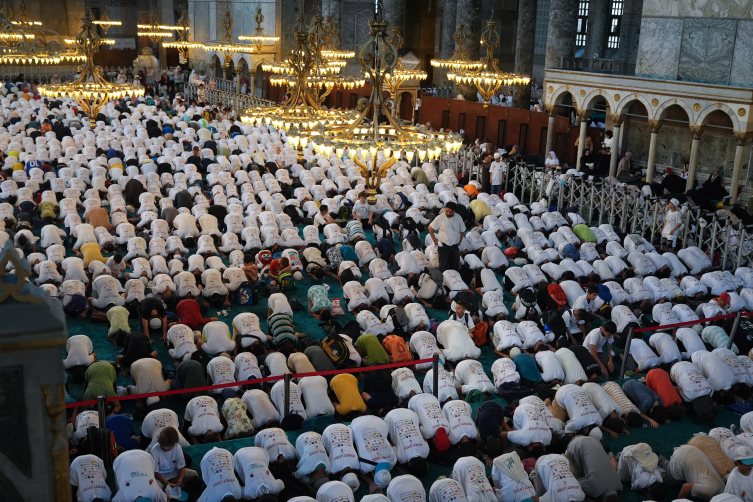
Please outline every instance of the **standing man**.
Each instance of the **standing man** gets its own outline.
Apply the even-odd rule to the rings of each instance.
[[[445,204],[444,212],[439,214],[432,222],[429,226],[429,232],[433,241],[438,247],[439,270],[457,270],[459,267],[459,244],[462,240],[465,230],[465,225],[461,217],[455,213],[456,203],[451,200]]]

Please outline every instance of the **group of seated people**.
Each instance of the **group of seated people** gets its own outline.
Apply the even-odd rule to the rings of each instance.
[[[749,399],[753,382],[752,341],[738,335],[728,350],[731,319],[707,320],[742,310],[753,310],[753,270],[719,271],[699,248],[673,249],[678,230],[668,216],[663,255],[640,234],[620,235],[609,223],[590,228],[577,211],[551,211],[545,201],[522,205],[514,194],[484,193],[480,184],[428,163],[413,167],[401,160],[390,169],[371,205],[362,173],[350,157],[320,156],[309,146],[300,165],[284,131],[227,121],[204,121],[197,107],[173,117],[133,100],[109,103],[93,127],[74,110],[72,101],[26,101],[5,85],[0,146],[5,155],[0,186],[0,244],[30,263],[33,283],[61,303],[70,325],[63,367],[76,400],[125,397],[109,401],[104,427],[95,405],[69,408],[72,489],[79,501],[161,501],[201,492],[200,502],[234,500],[351,502],[362,484],[369,502],[428,500],[433,502],[616,499],[627,486],[653,500],[666,499],[669,488],[680,487],[680,498],[752,494],[753,415],[744,416],[739,429],[714,428],[664,458],[642,442],[611,453],[603,438],[683,420],[688,413],[713,422],[718,407]],[[440,269],[438,245],[424,231],[440,218],[446,208],[452,208],[464,222],[458,269]],[[102,457],[95,431],[111,430],[117,455],[112,466]],[[451,467],[451,476],[429,480],[433,464]],[[192,461],[190,447],[209,444],[218,446]],[[286,399],[284,376],[343,370],[352,372],[292,377]],[[616,383],[623,356],[631,379]],[[101,338],[81,333],[101,322]],[[35,126],[45,117],[53,129],[43,133]],[[292,297],[306,286],[307,306]],[[169,396],[138,397],[171,390],[187,391]],[[391,363],[405,363],[403,367],[369,369]],[[342,303],[329,297],[342,287]],[[295,322],[318,326],[302,332]]]

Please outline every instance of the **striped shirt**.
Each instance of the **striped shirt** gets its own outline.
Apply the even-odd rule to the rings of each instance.
[[[605,382],[602,386],[606,392],[617,404],[620,410],[617,410],[619,415],[623,416],[628,413],[633,412],[640,413],[639,409],[630,401],[616,382]]]

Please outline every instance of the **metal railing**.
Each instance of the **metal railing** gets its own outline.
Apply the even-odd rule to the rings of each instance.
[[[257,106],[277,106],[275,102],[253,96],[224,91],[219,89],[207,88],[205,85],[204,92],[206,102],[212,105],[219,105],[225,107],[231,107],[236,110],[243,110]],[[198,85],[192,84],[185,84],[185,96],[188,101],[198,96]]]
[[[77,73],[78,65],[70,66],[58,66],[40,65],[38,66],[0,66],[0,79],[4,82],[13,82],[21,80],[26,82],[35,81],[39,84],[49,84],[56,75],[63,81],[72,80]]]
[[[583,57],[564,57],[561,66],[563,69],[578,70],[591,70],[597,72],[631,76],[635,75],[635,63],[629,63],[616,59],[593,58]]]
[[[645,197],[643,193],[635,188],[599,182],[595,183],[572,175],[564,177],[547,172],[542,168],[519,164],[508,168],[505,190],[514,193],[523,204],[546,198],[550,206],[555,205],[559,211],[567,210],[581,215],[589,226],[597,226],[604,223],[611,224],[618,232],[639,234],[654,245],[659,245],[666,212],[666,200],[655,197]],[[714,261],[718,252],[718,265],[723,269],[733,269],[753,263],[753,225],[745,226],[742,221],[720,216],[715,213],[704,212],[701,208],[686,202],[680,206],[683,217],[683,225],[677,238],[676,248],[697,246]]]
[[[453,91],[454,87],[450,86],[445,87],[424,87],[420,88],[420,92],[424,94],[431,95],[435,97],[444,98],[454,98]]]

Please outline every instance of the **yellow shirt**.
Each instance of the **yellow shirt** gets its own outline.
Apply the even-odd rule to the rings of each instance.
[[[345,415],[353,411],[358,411],[362,413],[366,413],[367,407],[358,389],[358,381],[356,377],[351,374],[346,373],[335,376],[330,383],[330,387],[336,394],[339,404],[336,408],[337,413],[341,415]]]
[[[93,242],[89,242],[81,246],[80,250],[83,255],[84,267],[88,267],[89,264],[93,261],[100,261],[104,263],[107,263],[107,258],[103,257],[101,253],[101,249],[98,243]]]
[[[476,220],[480,222],[487,216],[491,215],[491,211],[488,206],[484,201],[480,200],[475,200],[470,203],[470,207],[474,214]]]

